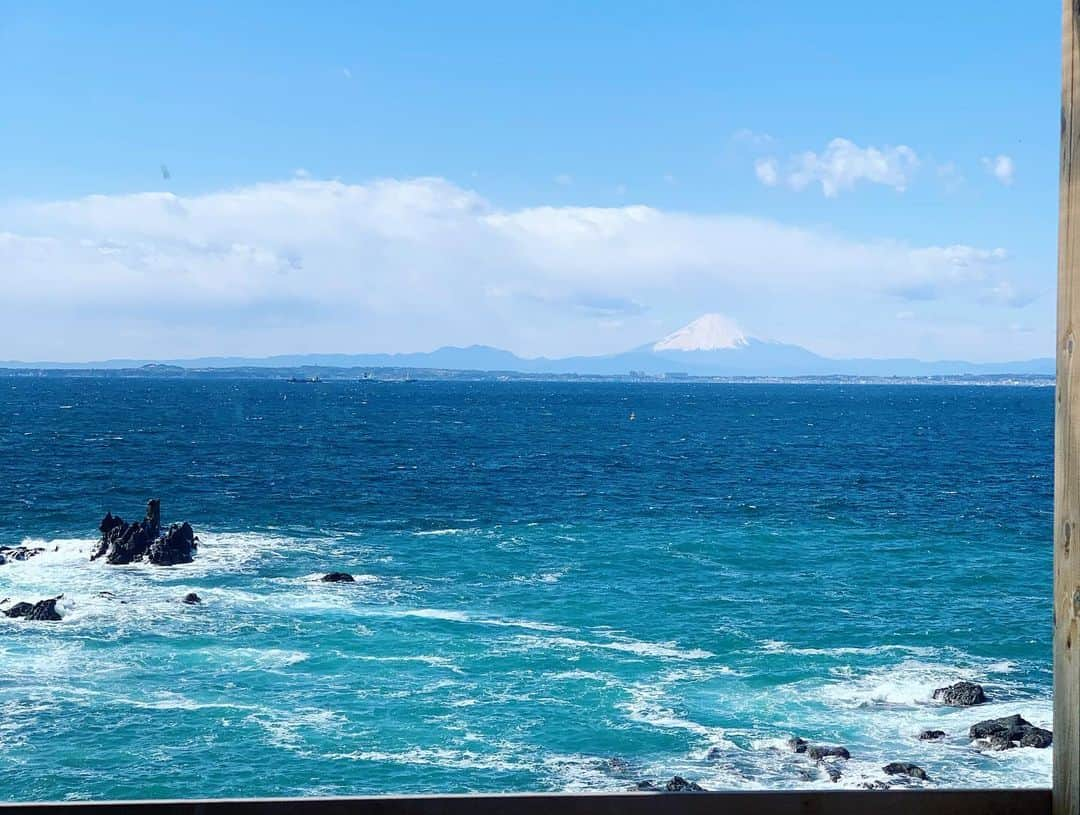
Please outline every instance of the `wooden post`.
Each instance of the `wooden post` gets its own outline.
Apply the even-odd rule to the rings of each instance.
[[[1080,472],[1080,377],[1074,360],[1080,358],[1080,240],[1080,126],[1075,105],[1080,105],[1080,0],[1063,0],[1062,88],[1059,207],[1059,236],[1056,368],[1054,530],[1054,720],[1053,815],[1080,815]]]

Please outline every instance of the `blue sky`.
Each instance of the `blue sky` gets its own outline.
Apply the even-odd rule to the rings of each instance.
[[[726,313],[751,334],[795,342],[827,354],[997,359],[1052,355],[1055,274],[1060,38],[1059,4],[909,3],[900,6],[862,3],[316,4],[306,9],[284,4],[53,4],[0,2],[0,297],[15,306],[0,335],[0,359],[426,349],[443,344],[489,343],[530,355],[621,350],[664,335],[705,311]],[[148,297],[197,312],[198,331],[184,333],[141,314],[124,316],[109,337],[86,330],[107,303],[125,315]]]

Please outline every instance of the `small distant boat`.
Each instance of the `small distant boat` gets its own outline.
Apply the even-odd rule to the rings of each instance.
[[[302,384],[316,384],[321,382],[321,378],[319,376],[303,377],[294,377],[289,377],[288,382]]]
[[[636,416],[635,412],[632,411],[629,416],[629,421],[634,421],[636,420]]]

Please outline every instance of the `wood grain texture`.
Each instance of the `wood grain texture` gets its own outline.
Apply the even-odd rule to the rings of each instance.
[[[218,801],[83,803],[0,805],[0,815],[460,815],[539,815],[546,812],[561,815],[917,815],[1049,815],[1052,793],[1045,789],[1007,790],[928,790],[870,791],[828,790],[777,792],[760,791],[677,794],[586,794],[370,797],[321,799],[261,799]]]
[[[1077,40],[1080,0],[1063,0],[1061,141],[1060,150],[1058,298],[1057,325],[1057,374],[1055,412],[1054,593],[1054,729],[1053,812],[1057,815],[1080,815],[1080,632],[1077,625],[1080,614],[1080,529],[1076,526],[1080,516],[1080,386],[1076,379],[1077,329],[1080,325],[1080,166],[1074,167],[1074,157],[1080,157],[1077,141],[1080,131],[1076,119],[1079,88],[1080,48]]]

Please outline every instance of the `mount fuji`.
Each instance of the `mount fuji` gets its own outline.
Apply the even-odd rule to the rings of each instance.
[[[1055,366],[1052,358],[993,363],[975,363],[949,360],[928,362],[910,358],[871,358],[837,359],[824,357],[799,346],[754,338],[745,334],[733,319],[711,312],[656,341],[624,352],[599,356],[580,356],[557,359],[520,357],[508,351],[487,346],[443,347],[430,352],[391,354],[317,354],[276,356],[263,358],[221,357],[175,360],[113,360],[89,363],[46,363],[0,362],[0,368],[118,369],[162,362],[191,369],[252,367],[275,368],[308,366],[424,369],[541,374],[624,375],[634,373],[652,376],[660,375],[793,377],[836,376],[914,377],[952,375],[1053,375]]]

